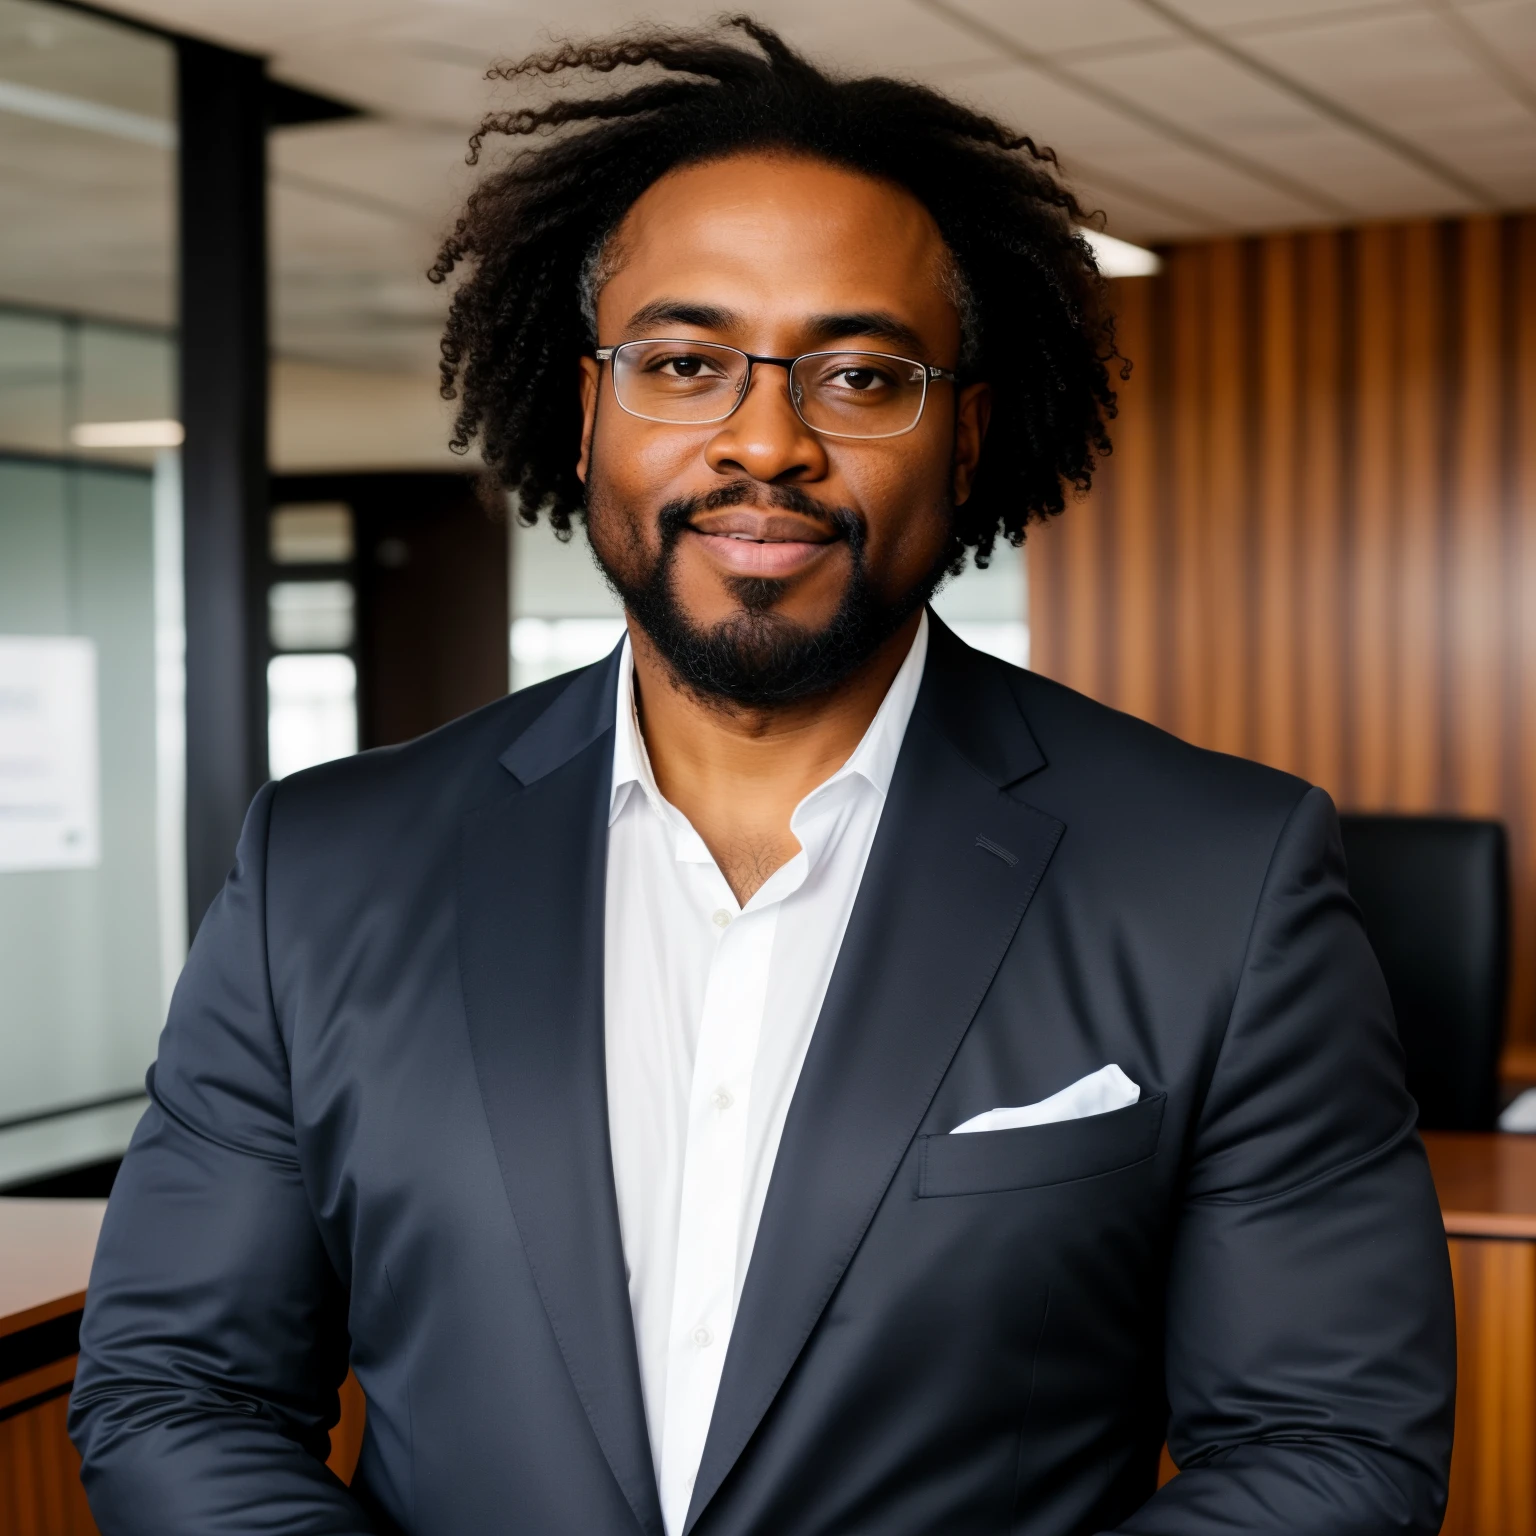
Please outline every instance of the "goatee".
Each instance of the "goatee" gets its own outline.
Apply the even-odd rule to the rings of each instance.
[[[795,486],[762,487],[751,481],[734,481],[700,497],[680,498],[664,505],[656,516],[661,549],[643,570],[644,546],[631,519],[606,503],[595,474],[590,488],[589,533],[594,523],[602,530],[590,539],[594,555],[609,584],[650,640],[679,684],[703,700],[751,708],[781,706],[831,692],[860,668],[931,597],[947,573],[951,557],[949,550],[918,583],[892,600],[877,594],[868,571],[864,522],[849,508],[824,506]],[[811,516],[848,547],[851,570],[839,607],[825,625],[813,630],[774,611],[789,583],[774,578],[732,577],[727,582],[740,610],[708,628],[692,622],[678,600],[674,580],[678,545],[698,512],[764,501],[777,508]],[[627,545],[635,567],[628,570],[602,548],[621,523],[629,526]]]

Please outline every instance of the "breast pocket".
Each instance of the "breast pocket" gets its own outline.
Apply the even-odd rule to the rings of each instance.
[[[1062,1122],[1006,1130],[923,1136],[919,1152],[918,1196],[922,1198],[1027,1189],[1090,1178],[1118,1171],[1149,1159],[1156,1151],[1167,1095],[1160,1093],[1123,1109]]]

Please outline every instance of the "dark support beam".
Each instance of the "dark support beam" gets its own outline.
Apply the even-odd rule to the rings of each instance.
[[[266,710],[264,654],[267,479],[266,458],[268,363],[265,128],[266,90],[263,60],[198,41],[178,40],[180,108],[180,335],[185,563],[187,772],[187,843],[189,932],[194,932],[230,869],[244,811],[266,776]]]

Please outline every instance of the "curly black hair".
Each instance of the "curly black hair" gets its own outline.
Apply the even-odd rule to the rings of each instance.
[[[440,284],[463,264],[470,268],[454,293],[441,349],[442,395],[460,401],[450,446],[462,454],[477,437],[488,473],[519,498],[520,517],[530,524],[544,511],[563,537],[585,502],[575,470],[581,426],[573,360],[594,347],[592,293],[607,241],[648,186],[677,167],[760,149],[807,155],[905,188],[930,210],[956,264],[953,286],[963,321],[962,378],[989,382],[994,404],[987,444],[969,499],[956,510],[953,565],[970,549],[985,566],[999,532],[1017,546],[1030,522],[1061,512],[1069,487],[1086,492],[1116,407],[1109,366],[1119,358],[1101,276],[1078,226],[1086,216],[1060,178],[1055,153],[924,86],[885,77],[836,77],[806,60],[763,24],[739,15],[699,31],[645,29],[596,41],[570,42],[490,70],[487,78],[509,81],[645,69],[641,81],[597,95],[564,96],[486,117],[468,143],[473,165],[490,135],[529,140],[475,189],[427,275]]]

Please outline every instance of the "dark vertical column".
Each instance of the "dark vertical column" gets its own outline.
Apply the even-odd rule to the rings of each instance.
[[[267,307],[264,67],[262,60],[196,41],[179,41],[180,141],[180,336],[186,591],[187,837],[189,931],[194,932],[228,873],[246,805],[266,776],[266,711],[263,632],[266,547]]]

